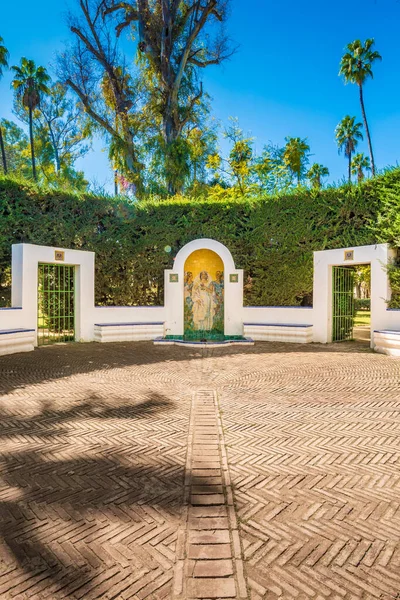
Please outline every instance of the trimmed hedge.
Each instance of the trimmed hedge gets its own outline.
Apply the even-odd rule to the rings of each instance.
[[[354,305],[355,311],[370,311],[371,306],[371,302],[370,298],[365,298],[361,299],[357,298],[354,301]]]
[[[346,186],[319,191],[303,189],[285,196],[232,199],[227,192],[225,197],[198,199],[176,197],[169,200],[149,200],[134,204],[125,198],[97,197],[40,189],[24,182],[0,177],[0,304],[9,305],[11,247],[13,243],[24,242],[96,251],[96,303],[106,305],[140,305],[163,304],[163,269],[172,267],[174,254],[186,243],[196,238],[207,237],[217,239],[231,250],[237,267],[245,269],[245,304],[250,305],[306,305],[312,303],[312,251],[388,241],[400,246],[400,169],[395,169],[359,186]],[[164,251],[169,245],[172,249],[171,253]]]

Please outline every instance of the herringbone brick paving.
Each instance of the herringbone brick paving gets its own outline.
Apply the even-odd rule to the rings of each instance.
[[[213,390],[218,396],[245,564],[244,569],[250,599],[400,599],[400,360],[372,354],[364,346],[352,343],[324,347],[258,343],[255,347],[208,350],[154,347],[151,343],[63,345],[0,358],[1,559],[0,599],[172,599],[178,534],[182,521],[191,399],[195,390]],[[228,563],[219,562],[220,569],[231,577]]]

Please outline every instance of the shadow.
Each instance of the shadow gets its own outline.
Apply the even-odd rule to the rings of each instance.
[[[39,414],[25,418],[1,414],[0,426],[3,490],[0,496],[1,574],[10,573],[19,582],[23,581],[21,571],[27,575],[33,590],[37,576],[43,577],[52,599],[62,592],[62,597],[69,597],[86,584],[90,587],[93,577],[106,568],[137,568],[140,562],[154,569],[154,558],[140,546],[135,563],[128,557],[135,554],[135,533],[140,527],[159,526],[168,516],[173,522],[179,519],[183,497],[184,461],[176,456],[176,452],[162,452],[150,435],[146,435],[150,428],[141,428],[140,443],[136,442],[137,423],[176,407],[170,399],[160,394],[151,394],[146,400],[135,405],[127,404],[109,408],[94,397],[70,409],[57,411],[45,405]],[[107,545],[116,534],[120,535],[113,553],[107,554]],[[75,444],[70,431],[85,429],[83,446],[78,435]],[[42,597],[31,590],[25,597],[22,591],[18,598]],[[106,421],[113,421],[108,429],[101,425]],[[4,594],[0,577],[0,597]],[[114,430],[114,438],[107,437]],[[134,436],[131,429],[136,424]],[[88,427],[87,419],[93,420]]]
[[[37,348],[32,352],[0,356],[0,395],[9,393],[14,390],[23,388],[43,382],[66,378],[75,375],[92,373],[135,366],[163,364],[167,362],[180,362],[201,359],[203,355],[202,349],[191,349],[174,346],[162,347],[156,346],[151,342],[117,342],[104,344],[100,343],[77,343],[54,345]]]
[[[173,363],[188,362],[206,357],[248,354],[256,355],[306,353],[314,354],[330,352],[361,353],[372,351],[365,342],[357,340],[330,344],[302,344],[275,342],[256,342],[254,346],[237,346],[197,349],[175,346],[159,347],[150,342],[122,342],[102,344],[91,343],[58,345],[37,349],[33,352],[8,355],[0,357],[0,395],[9,393],[16,389],[22,389],[39,383],[67,378],[73,375],[86,374],[102,371],[106,372],[115,369],[122,369],[134,366],[165,365],[166,373]],[[191,369],[188,363],[187,369],[180,373],[180,377],[190,388],[192,384]]]
[[[96,394],[92,393],[86,401],[65,409],[55,410],[49,401],[42,402],[41,412],[30,417],[22,417],[13,415],[11,421],[9,415],[0,405],[0,438],[22,434],[39,436],[41,438],[48,438],[65,433],[66,430],[60,427],[63,423],[69,423],[83,419],[95,418],[100,419],[119,419],[130,420],[150,417],[155,413],[173,407],[172,401],[159,394],[154,393],[145,401],[135,404],[129,403],[123,404],[123,399],[113,396],[113,406],[107,405],[101,397]],[[50,423],[58,428],[49,427]]]

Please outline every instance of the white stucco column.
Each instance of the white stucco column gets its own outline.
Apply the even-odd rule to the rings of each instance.
[[[314,252],[313,321],[313,336],[314,342],[327,343],[332,341],[332,300],[333,296],[332,281],[332,266],[356,266],[362,264],[371,264],[371,347],[374,347],[373,337],[374,329],[383,329],[388,323],[387,306],[387,301],[390,297],[390,289],[387,271],[387,266],[391,259],[395,255],[395,251],[390,248],[388,244],[371,245]]]
[[[94,337],[93,327],[94,309],[94,266],[95,256],[93,252],[73,250],[56,247],[52,247],[29,244],[14,244],[12,248],[12,307],[22,307],[22,320],[24,327],[34,328],[37,336],[38,296],[38,263],[67,265],[75,267],[75,336],[77,341],[93,341]],[[63,259],[57,261],[56,257],[58,252],[62,253]]]

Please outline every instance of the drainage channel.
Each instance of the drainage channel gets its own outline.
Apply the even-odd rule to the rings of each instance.
[[[179,600],[183,599],[248,598],[240,539],[221,420],[217,395],[214,391],[205,390],[196,392],[192,399],[185,478],[184,504],[181,528],[178,533],[177,556],[174,579],[174,599]]]

